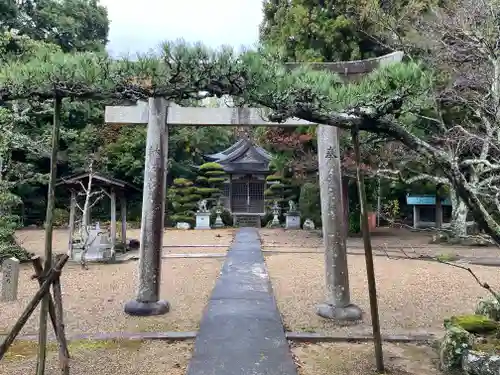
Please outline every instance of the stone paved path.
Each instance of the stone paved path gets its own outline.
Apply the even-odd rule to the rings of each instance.
[[[192,358],[187,369],[187,375],[296,375],[297,371],[285,335],[280,315],[274,297],[261,250],[260,238],[256,228],[240,228],[236,235],[201,322]]]

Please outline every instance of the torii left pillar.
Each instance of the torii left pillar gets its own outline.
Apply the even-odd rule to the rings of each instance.
[[[140,242],[139,275],[138,286],[136,298],[126,303],[124,310],[128,315],[141,316],[163,315],[169,311],[170,307],[168,301],[160,300],[161,266],[164,226],[167,167],[168,149],[168,132],[167,123],[168,103],[162,98],[150,98],[147,106],[122,107],[124,111],[121,123],[126,123],[133,119],[141,118],[147,121],[147,138],[146,145],[142,211]],[[130,111],[140,112],[131,115]]]

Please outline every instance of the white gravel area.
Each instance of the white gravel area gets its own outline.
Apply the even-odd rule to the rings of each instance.
[[[70,344],[70,375],[113,375],[117,374],[124,375],[184,375],[194,345],[190,342],[180,342],[172,343],[159,341],[141,342],[134,341],[110,342],[100,342],[83,341]],[[18,347],[13,348],[11,355],[0,361],[0,374],[21,375],[34,374],[36,366],[36,351],[34,347]],[[58,357],[55,348],[51,348],[46,362],[46,375],[60,374]]]
[[[439,263],[410,260],[394,260],[378,257],[374,259],[377,284],[379,311],[382,331],[388,334],[415,332],[441,333],[444,319],[452,315],[473,313],[478,299],[490,295],[477,284],[467,271]],[[279,254],[265,256],[276,299],[287,329],[293,331],[344,332],[371,332],[365,261],[363,256],[348,256],[351,294],[351,301],[360,306],[365,313],[364,321],[360,324],[342,327],[316,315],[316,305],[325,300],[324,258],[322,254]],[[478,277],[500,292],[500,273],[497,268],[492,267],[470,266]]]
[[[166,315],[154,317],[132,317],[125,314],[123,310],[125,303],[136,296],[138,263],[134,261],[127,263],[110,265],[100,264],[89,264],[89,270],[82,270],[78,264],[69,264],[64,268],[62,276],[63,303],[65,315],[66,334],[119,332],[162,331],[190,331],[197,330],[204,309],[220,271],[222,259],[167,259],[162,262],[160,297],[171,302],[171,311]],[[38,288],[37,282],[30,280],[33,271],[29,265],[24,265],[20,273],[18,301],[12,302],[0,302],[1,319],[0,326],[0,334],[5,334],[18,318]],[[20,334],[29,335],[37,334],[39,307],[37,309]]]

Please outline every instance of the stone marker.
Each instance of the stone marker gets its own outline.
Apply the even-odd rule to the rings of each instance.
[[[18,259],[12,257],[4,260],[2,264],[2,289],[1,300],[6,302],[11,301],[17,300],[19,273],[20,263]]]

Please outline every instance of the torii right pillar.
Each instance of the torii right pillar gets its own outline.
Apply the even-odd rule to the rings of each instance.
[[[346,238],[348,233],[345,211],[347,197],[344,193],[342,179],[340,149],[337,127],[319,125],[317,130],[318,148],[318,163],[321,203],[325,264],[326,288],[326,300],[317,306],[317,314],[321,317],[338,321],[357,321],[362,319],[362,310],[356,305],[351,302],[348,271]],[[312,64],[314,68],[333,72],[338,74],[348,81],[355,81],[379,67],[401,61],[403,56],[403,52],[396,52],[377,58],[351,62],[323,63]]]
[[[343,191],[338,133],[338,128],[330,126],[319,125],[317,130],[318,148],[319,181],[320,189],[323,238],[325,250],[326,301],[318,305],[317,312],[321,317],[342,321],[356,321],[362,319],[362,310],[356,305],[351,303],[350,298],[346,242],[347,226],[345,219],[344,201],[348,198],[343,196]]]

